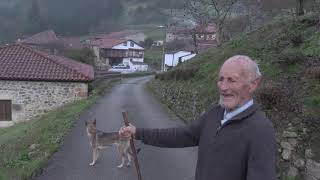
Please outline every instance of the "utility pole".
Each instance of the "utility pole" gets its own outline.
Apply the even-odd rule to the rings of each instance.
[[[167,25],[165,24],[164,26],[160,26],[164,28],[164,37],[162,49],[162,57],[163,55],[162,59],[161,66],[161,71],[162,73],[165,69],[165,51],[166,37]]]

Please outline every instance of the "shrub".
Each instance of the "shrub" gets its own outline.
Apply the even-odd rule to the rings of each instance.
[[[190,67],[188,68],[180,68],[163,73],[156,74],[155,79],[164,80],[187,80],[193,78],[195,76],[199,69],[199,67]]]
[[[282,51],[278,57],[278,63],[285,65],[292,65],[297,64],[304,61],[306,58],[304,54],[302,52],[298,51],[283,51],[283,53]]]
[[[279,107],[281,102],[283,101],[284,94],[285,94],[283,90],[278,86],[272,83],[269,83],[263,86],[259,90],[257,94],[257,98],[264,108],[268,109],[272,109],[274,107]]]
[[[293,30],[295,31],[289,31],[288,35],[289,37],[289,39],[293,46],[298,46],[302,44],[303,42],[304,41],[302,32],[298,30]]]
[[[309,68],[305,71],[305,75],[308,77],[318,79],[320,80],[320,66],[316,66],[318,67],[313,67]]]

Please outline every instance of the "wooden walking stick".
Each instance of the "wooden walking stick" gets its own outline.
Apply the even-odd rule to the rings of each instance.
[[[132,134],[130,141],[130,144],[132,152],[134,157],[134,161],[135,165],[138,178],[138,180],[142,180],[142,178],[141,174],[138,160],[137,155],[137,153],[134,142],[134,138]],[[125,125],[128,126],[129,126],[129,122],[127,112],[122,112],[123,117]]]

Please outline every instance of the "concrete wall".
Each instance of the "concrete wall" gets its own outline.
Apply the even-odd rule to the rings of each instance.
[[[23,121],[27,121],[35,117],[35,116],[43,114],[67,103],[87,97],[88,91],[88,84],[79,82],[43,82],[21,81],[6,81],[0,80],[0,100],[12,100],[12,122],[0,122],[0,126],[12,125],[14,123]]]

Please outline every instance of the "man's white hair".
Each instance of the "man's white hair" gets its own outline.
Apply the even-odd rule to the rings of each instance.
[[[250,77],[256,79],[256,78],[260,78],[262,75],[257,63],[249,57],[244,55],[235,55],[226,60],[226,62],[241,62],[245,67],[246,65],[247,70],[249,70],[248,72]]]

